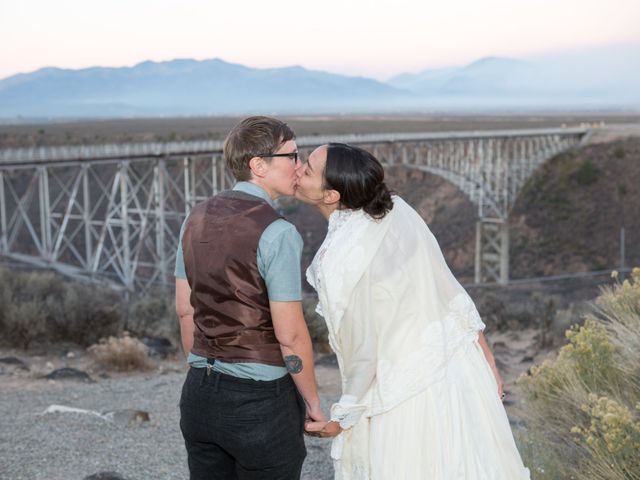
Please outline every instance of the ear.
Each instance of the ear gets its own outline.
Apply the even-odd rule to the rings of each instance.
[[[252,157],[249,162],[249,167],[254,177],[263,178],[266,173],[266,163],[264,159],[260,157]]]
[[[329,205],[337,203],[341,202],[340,201],[340,193],[337,191],[332,189],[328,189],[323,191],[323,201],[324,203]]]

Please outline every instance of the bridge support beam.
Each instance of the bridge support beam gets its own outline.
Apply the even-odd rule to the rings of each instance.
[[[491,219],[485,218],[480,220],[476,224],[475,274],[475,283],[496,283],[504,285],[508,284],[509,278],[509,225],[507,219]]]

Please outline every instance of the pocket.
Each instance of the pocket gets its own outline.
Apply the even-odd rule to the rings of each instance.
[[[218,418],[226,425],[241,424],[247,426],[267,422],[275,416],[279,410],[278,398],[269,394],[257,393],[220,392],[222,393],[218,399]]]

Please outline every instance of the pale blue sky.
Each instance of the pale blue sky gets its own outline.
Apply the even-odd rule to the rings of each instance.
[[[244,1],[218,0],[112,0],[107,2],[90,0],[0,0],[0,78],[49,66],[80,68],[92,66],[129,66],[145,60],[163,61],[178,58],[217,58],[254,67],[276,67],[299,65],[312,69],[384,79],[399,73],[466,63],[488,55],[523,57],[578,48],[623,43],[640,43],[640,0],[483,0],[454,0],[435,2],[412,0],[313,0]]]

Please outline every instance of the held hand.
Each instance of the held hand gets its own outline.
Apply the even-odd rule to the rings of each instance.
[[[342,429],[338,422],[332,421],[327,422],[325,421],[321,421],[319,422],[307,422],[305,425],[305,430],[307,435],[312,436],[325,438],[329,438],[334,437],[341,433]]]
[[[495,378],[498,388],[498,393],[502,401],[504,398],[504,383],[502,378],[495,364],[491,367],[491,368]]]
[[[319,422],[326,422],[327,419],[321,409],[319,403],[317,405],[311,406],[307,404],[306,407],[306,421]]]

